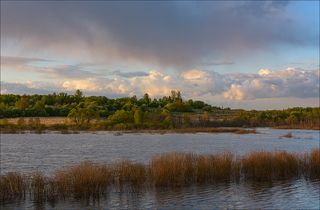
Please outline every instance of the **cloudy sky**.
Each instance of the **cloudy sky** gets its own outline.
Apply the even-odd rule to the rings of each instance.
[[[49,1],[45,2],[29,1],[1,1],[1,93],[30,94],[34,93],[43,94],[62,91],[72,93],[79,88],[87,95],[104,95],[110,97],[141,95],[146,92],[155,97],[166,95],[173,89],[182,91],[183,97],[203,100],[213,105],[250,109],[260,109],[283,108],[295,106],[319,106],[319,1],[266,1],[262,2],[246,1],[177,2],[169,1],[148,2],[128,1],[115,2],[99,1],[59,2]]]

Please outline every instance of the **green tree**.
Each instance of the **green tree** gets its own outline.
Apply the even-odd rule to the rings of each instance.
[[[19,101],[18,100],[15,104],[16,108],[23,110],[27,109],[29,106],[29,101],[27,96],[22,96]]]
[[[143,97],[143,102],[147,105],[149,105],[151,101],[150,97],[149,97],[148,93],[145,93]]]
[[[142,113],[141,108],[140,110],[139,108],[135,110],[134,115],[134,123],[138,125],[142,124],[143,120],[143,111]]]
[[[36,111],[37,110],[41,111],[45,110],[45,105],[43,101],[37,101],[33,107]]]
[[[123,110],[117,110],[114,114],[108,117],[108,119],[112,124],[127,123],[132,123],[133,121],[133,116],[132,112],[127,111]]]
[[[77,89],[74,95],[75,99],[75,100],[78,104],[81,100],[82,102],[83,95],[82,91],[81,91],[78,89]]]
[[[86,123],[88,124],[94,119],[98,119],[99,117],[99,111],[97,108],[96,104],[93,102],[89,103],[81,103],[70,111],[68,115],[68,118],[77,125],[82,125]]]

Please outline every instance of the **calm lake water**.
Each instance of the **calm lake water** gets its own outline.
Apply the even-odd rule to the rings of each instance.
[[[260,134],[246,134],[242,135],[226,133],[212,134],[207,133],[189,134],[124,134],[119,136],[111,132],[106,132],[71,134],[58,134],[54,133],[42,134],[1,134],[1,174],[11,171],[31,172],[42,171],[48,175],[64,166],[73,165],[85,160],[96,162],[108,163],[122,159],[128,159],[133,161],[147,163],[154,155],[171,152],[190,152],[202,154],[212,154],[225,151],[230,151],[240,156],[253,151],[272,151],[283,150],[291,152],[308,152],[314,148],[319,148],[319,131],[299,130],[280,130],[261,128],[257,130]],[[94,208],[98,207],[113,208],[192,208],[260,208],[297,208],[320,209],[320,182],[300,179],[291,181],[268,183],[241,183],[218,184],[211,186],[197,186],[173,190],[159,189],[155,190],[147,189],[141,192],[125,193],[114,190],[109,193],[107,198],[100,200],[100,202],[66,201],[53,204],[46,203],[39,206],[31,201],[9,204],[2,204],[0,207],[7,208],[27,208],[42,207],[63,209]],[[292,131],[293,138],[281,138],[279,137]]]

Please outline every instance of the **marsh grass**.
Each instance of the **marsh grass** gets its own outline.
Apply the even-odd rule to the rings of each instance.
[[[310,178],[319,179],[320,181],[320,149],[314,149],[309,153],[302,155],[301,156],[300,160],[300,164],[302,167],[306,177]]]
[[[10,172],[5,175],[1,175],[0,178],[0,200],[3,201],[8,201],[18,199],[24,199],[27,191],[27,184],[28,182],[27,177],[23,176],[20,174],[14,172]]]
[[[205,184],[210,184],[220,182],[238,181],[241,177],[245,182],[251,180],[258,181],[288,180],[303,177],[307,179],[320,179],[320,149],[314,149],[310,153],[300,154],[284,152],[254,152],[240,158],[230,153],[224,153],[213,155],[203,155],[180,153],[172,153],[160,155],[153,158],[148,165],[126,161],[117,162],[109,165],[97,164],[90,162],[84,162],[76,166],[64,168],[56,172],[51,176],[46,176],[38,172],[30,175],[23,175],[11,172],[0,176],[0,201],[8,201],[26,198],[27,192],[34,201],[51,201],[70,198],[76,199],[95,200],[106,195],[111,187],[118,187],[121,191],[142,189],[144,187],[181,187],[190,185]]]
[[[151,176],[152,180],[156,186],[182,186],[189,185],[197,183],[211,183],[221,181],[228,181],[238,179],[240,175],[239,171],[240,167],[234,156],[230,153],[224,153],[216,155],[199,155],[193,154],[173,153],[166,155],[162,155],[153,159],[150,166]]]
[[[111,184],[113,176],[113,172],[108,166],[104,165],[94,164],[90,162],[84,162],[79,165],[56,172],[52,180],[54,187],[53,192],[58,195],[64,198],[72,196],[77,199],[86,198],[95,198],[102,194],[106,193],[109,185]]]
[[[172,154],[162,155],[154,158],[151,162],[150,168],[150,172],[151,178],[155,185],[156,186],[177,186],[186,185],[194,182],[195,176],[195,155],[191,154],[171,153]]]
[[[121,188],[125,185],[127,185],[127,187],[132,187],[134,188],[142,186],[146,181],[147,177],[147,167],[144,165],[139,163],[135,163],[128,161],[122,161],[113,166],[115,172],[114,176],[117,182]]]
[[[242,171],[246,179],[250,179],[258,181],[273,180],[284,179],[288,179],[296,177],[301,174],[299,163],[299,155],[292,154],[285,152],[254,152],[244,157],[241,162],[242,166]]]
[[[42,173],[38,172],[35,173],[31,175],[30,184],[30,197],[34,200],[39,202],[43,201],[47,200],[46,199],[51,197],[48,192],[50,191],[50,188],[48,186],[49,182],[49,178],[44,176]]]
[[[210,183],[214,182],[223,181],[238,180],[240,177],[240,164],[236,159],[234,155],[230,153],[223,153],[216,155],[200,156],[197,158],[197,162],[196,164],[197,168],[196,173],[197,171],[197,182],[200,183]]]

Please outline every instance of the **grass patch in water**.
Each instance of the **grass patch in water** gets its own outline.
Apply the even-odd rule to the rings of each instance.
[[[177,187],[200,184],[208,184],[222,182],[236,181],[241,178],[245,181],[253,180],[260,181],[287,180],[302,177],[309,179],[320,179],[320,149],[315,149],[308,153],[302,154],[283,152],[254,152],[246,155],[240,158],[236,158],[232,153],[224,153],[212,155],[203,155],[180,153],[173,153],[160,155],[153,158],[148,165],[127,161],[123,161],[107,165],[88,162],[84,162],[75,166],[65,168],[56,172],[51,176],[46,176],[40,173],[36,173],[29,175],[23,175],[18,173],[12,172],[0,175],[0,201],[9,201],[17,199],[24,199],[27,192],[33,200],[39,201],[50,201],[58,199],[74,198],[77,199],[99,199],[100,196],[106,195],[111,187],[118,187],[122,190],[129,189],[135,189],[143,187]]]

